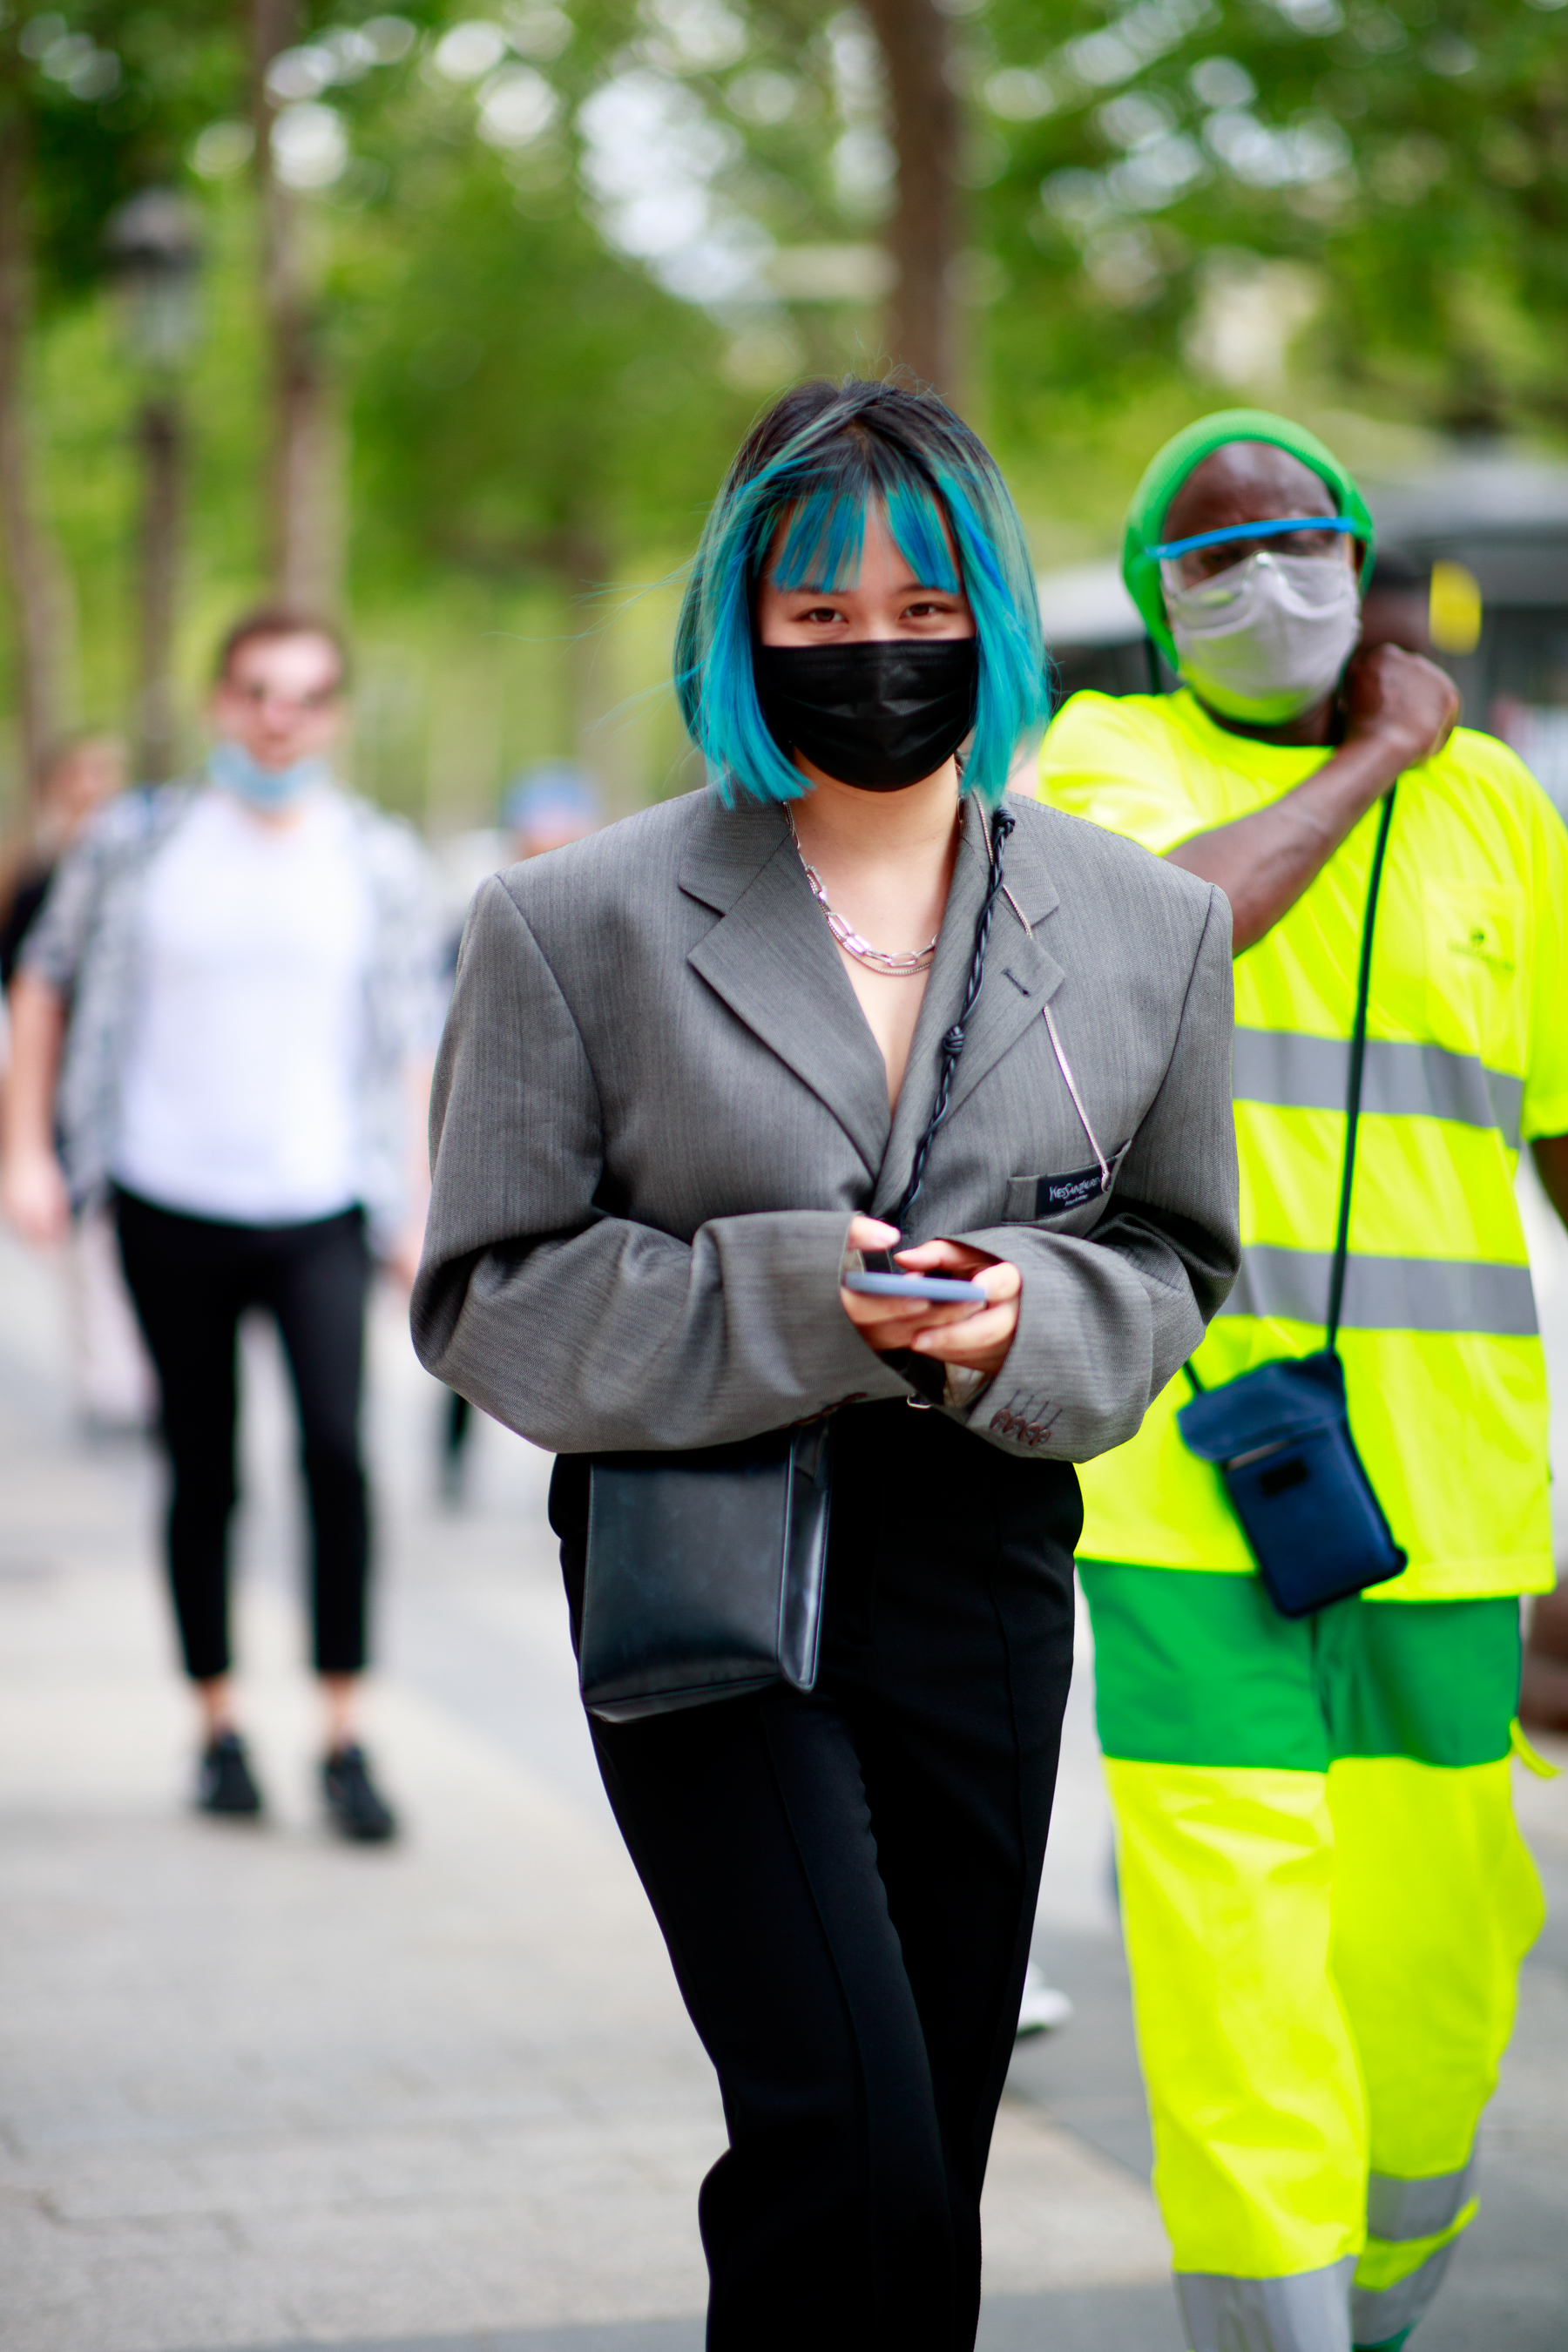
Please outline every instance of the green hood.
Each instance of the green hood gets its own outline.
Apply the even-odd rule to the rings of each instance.
[[[1321,442],[1305,428],[1283,417],[1259,410],[1234,409],[1215,413],[1188,425],[1160,450],[1147,467],[1131,503],[1124,537],[1122,566],[1123,579],[1152,639],[1174,668],[1178,662],[1166,615],[1159,566],[1149,551],[1163,542],[1164,517],[1177,492],[1195,467],[1221,446],[1238,440],[1267,442],[1287,450],[1318,475],[1334,494],[1337,512],[1354,522],[1365,550],[1362,578],[1364,588],[1373,562],[1374,525],[1355,481]]]

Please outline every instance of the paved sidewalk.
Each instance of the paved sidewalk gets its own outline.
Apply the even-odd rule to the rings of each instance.
[[[8,2352],[200,2352],[334,2343],[365,2352],[698,2352],[703,2290],[695,2192],[723,2141],[712,2081],[600,1792],[575,1696],[538,1454],[481,1423],[469,1507],[454,1516],[434,1503],[437,1391],[416,1366],[390,1301],[377,1315],[374,1422],[385,1554],[383,1656],[371,1739],[410,1832],[392,1850],[345,1851],[321,1830],[312,1787],[316,1740],[291,1570],[297,1508],[279,1374],[269,1346],[252,1347],[241,1638],[247,1718],[271,1807],[265,1827],[216,1825],[184,1810],[191,1732],[152,1555],[157,1476],[139,1448],[84,1449],[70,1433],[49,1270],[0,1244],[0,2338]],[[987,2197],[986,2352],[1179,2352],[1110,1894],[1107,1825],[1083,1676],[1073,1698],[1040,1947],[1079,2005],[1069,2032],[1022,2050],[1000,2123]],[[1489,2203],[1422,2351],[1562,2352],[1568,2274],[1568,1945],[1559,1924],[1527,1973],[1520,2037],[1492,2124]],[[1568,1897],[1565,1784],[1525,1783],[1535,1843]]]

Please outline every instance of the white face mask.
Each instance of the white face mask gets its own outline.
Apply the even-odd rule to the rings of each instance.
[[[1291,556],[1263,549],[1196,585],[1183,583],[1175,560],[1161,563],[1165,604],[1183,677],[1217,712],[1262,726],[1291,719],[1332,691],[1356,643],[1360,628],[1360,590],[1356,570],[1343,556]]]

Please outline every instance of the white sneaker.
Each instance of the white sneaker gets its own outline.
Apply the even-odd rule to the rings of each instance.
[[[1058,2029],[1069,2021],[1073,2013],[1073,2004],[1066,1994],[1047,1983],[1039,1966],[1031,1959],[1026,1969],[1019,2015],[1016,2030],[1016,2040]]]

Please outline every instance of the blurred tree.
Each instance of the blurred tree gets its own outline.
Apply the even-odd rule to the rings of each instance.
[[[574,194],[570,106],[611,89],[600,111],[658,112],[634,63],[606,77],[605,52],[550,11],[521,30],[534,63],[501,48],[437,47],[438,66],[387,84],[383,106],[360,115],[356,142],[364,202],[354,224],[345,224],[329,297],[352,362],[357,567],[362,577],[414,582],[433,566],[468,572],[501,588],[530,581],[555,586],[563,599],[579,757],[602,769],[606,747],[595,732],[618,692],[600,626],[613,607],[612,585],[629,549],[689,540],[750,404],[722,373],[726,335],[702,305],[676,298],[634,257],[616,249]]]
[[[263,477],[271,589],[278,601],[298,608],[329,610],[337,604],[341,584],[342,498],[331,396],[318,345],[319,331],[302,244],[298,199],[277,168],[272,138],[280,100],[272,85],[276,68],[297,45],[302,24],[301,0],[246,0],[250,30],[254,152],[261,210],[260,293],[269,340],[272,379],[271,447]]]
[[[196,336],[195,285],[202,252],[194,209],[180,194],[150,187],[114,208],[105,226],[105,242],[121,319],[124,347],[142,386],[135,434],[142,467],[138,607],[139,666],[135,772],[148,781],[167,779],[176,766],[178,733],[174,667],[188,440],[182,377]]]
[[[616,607],[608,590],[631,551],[688,546],[759,392],[791,377],[804,353],[769,268],[781,243],[833,274],[845,226],[819,127],[833,104],[836,69],[821,8],[793,0],[742,12],[714,0],[583,0],[570,18],[549,0],[514,0],[502,15],[451,21],[408,43],[391,70],[345,73],[340,61],[356,28],[330,24],[273,61],[274,87],[300,93],[277,120],[295,136],[307,112],[325,158],[315,217],[331,230],[321,303],[353,418],[356,576],[382,593],[454,571],[501,586],[546,583],[563,600],[580,757],[605,764],[604,711],[621,698],[600,625]],[[358,37],[389,43],[385,18],[364,21]]]
[[[15,681],[23,766],[31,789],[36,784],[44,761],[67,716],[65,673],[69,608],[66,581],[56,547],[39,515],[26,390],[26,358],[33,302],[35,216],[34,146],[27,95],[31,64],[17,48],[15,26],[0,25],[0,539],[15,624]]]
[[[1559,0],[1140,0],[1102,9],[1081,0],[994,0],[964,27],[963,71],[994,152],[984,229],[1014,291],[989,333],[991,392],[1007,436],[1037,430],[1042,404],[1093,383],[1100,397],[1122,398],[1176,366],[1241,389],[1283,384],[1292,341],[1310,326],[1310,372],[1333,396],[1453,431],[1497,430],[1510,423],[1568,424],[1568,48]]]
[[[259,291],[269,346],[272,442],[261,474],[271,593],[283,604],[309,611],[332,612],[342,599],[345,520],[342,437],[337,393],[323,344],[320,264],[302,215],[310,187],[329,183],[338,162],[334,114],[311,101],[337,76],[333,68],[361,62],[341,30],[337,43],[301,43],[308,19],[304,0],[240,0],[250,35],[251,120],[260,212]]]
[[[956,402],[962,398],[955,299],[959,234],[961,112],[949,45],[949,14],[931,0],[866,0],[867,11],[885,59],[898,171],[896,204],[885,239],[895,275],[885,332],[889,355]]]
[[[26,341],[34,310],[46,321],[100,283],[107,263],[106,226],[118,206],[174,173],[183,141],[202,120],[231,68],[222,0],[84,0],[69,21],[55,10],[0,20],[0,527],[16,623],[16,704],[25,770],[33,774],[41,751],[72,718],[71,587],[42,512],[26,398]],[[152,571],[167,572],[170,550],[157,545],[157,496],[148,515]],[[167,447],[148,436],[164,478],[162,508],[169,509]],[[159,681],[144,674],[142,701],[155,709]],[[155,632],[148,640],[148,658],[163,661]]]

